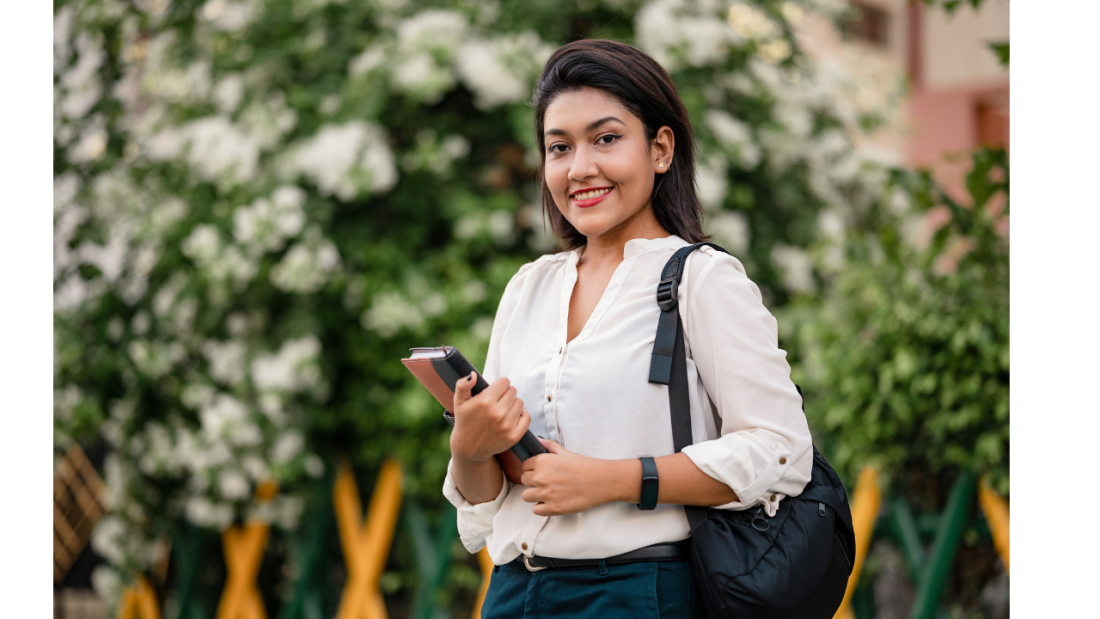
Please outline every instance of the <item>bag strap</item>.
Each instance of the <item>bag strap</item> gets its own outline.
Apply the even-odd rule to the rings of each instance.
[[[657,328],[651,362],[649,382],[668,385],[672,429],[675,452],[679,452],[693,442],[692,435],[684,337],[682,323],[678,307],[678,289],[687,258],[695,250],[705,245],[726,253],[724,249],[712,243],[698,243],[678,249],[665,264],[657,291],[657,299],[661,312]],[[693,531],[706,520],[706,507],[684,506],[690,527]]]

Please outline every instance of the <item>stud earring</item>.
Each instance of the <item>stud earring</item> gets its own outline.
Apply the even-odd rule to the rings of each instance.
[[[663,163],[658,163],[659,167],[664,168],[665,166],[665,164]]]

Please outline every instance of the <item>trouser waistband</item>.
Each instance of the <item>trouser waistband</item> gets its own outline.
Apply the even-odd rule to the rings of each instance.
[[[690,559],[691,550],[690,539],[677,542],[661,543],[648,546],[632,551],[603,559],[566,559],[546,557],[535,555],[528,557],[522,555],[511,562],[532,571],[536,571],[548,568],[577,568],[603,565],[615,565],[639,562],[660,561],[681,561]]]

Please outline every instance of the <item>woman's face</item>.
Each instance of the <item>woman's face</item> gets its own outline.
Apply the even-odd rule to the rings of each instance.
[[[653,142],[647,139],[643,122],[612,96],[598,89],[584,88],[557,95],[547,107],[544,117],[545,164],[544,179],[556,205],[566,219],[592,243],[595,239],[647,238],[662,231],[654,216],[650,201],[656,175],[668,170],[672,158],[673,136],[671,129],[662,126]]]

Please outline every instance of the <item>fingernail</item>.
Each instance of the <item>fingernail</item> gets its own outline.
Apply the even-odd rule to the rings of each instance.
[[[471,372],[471,374],[467,377],[467,381],[469,382],[473,380],[475,373],[476,372]]]

